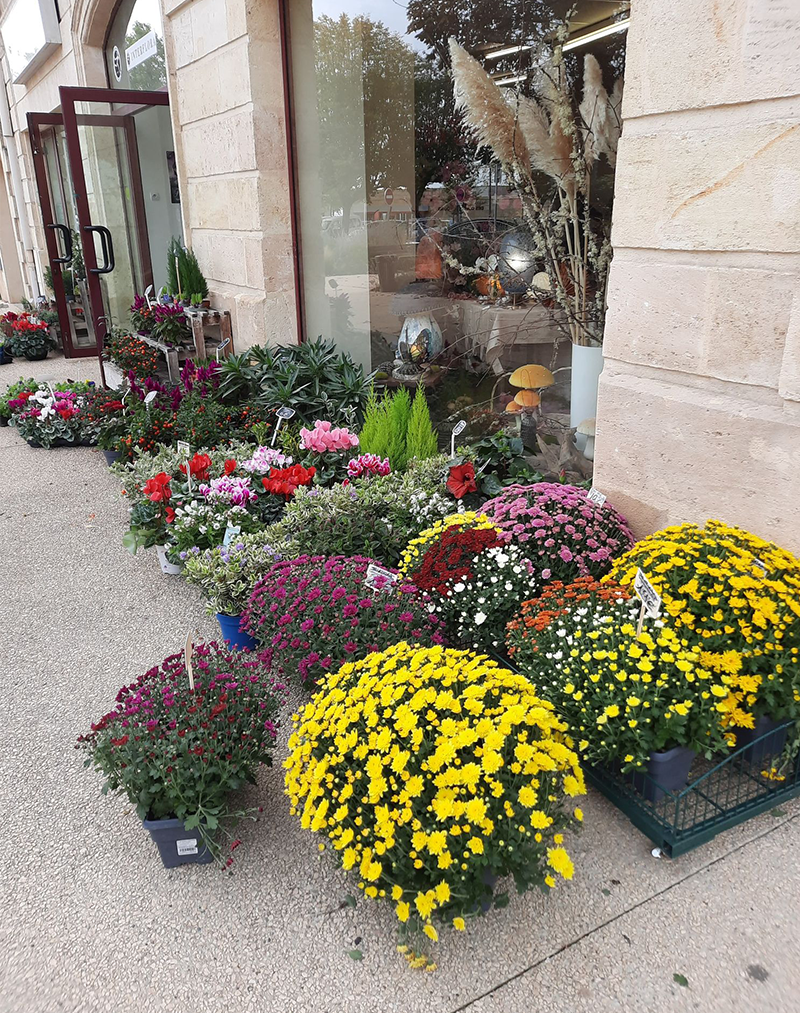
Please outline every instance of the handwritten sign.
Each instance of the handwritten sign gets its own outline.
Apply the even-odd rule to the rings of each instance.
[[[451,456],[455,456],[455,441],[457,436],[459,435],[465,430],[467,425],[466,421],[462,419],[453,428],[451,436]]]
[[[185,665],[189,681],[190,688],[193,692],[195,688],[192,663],[193,645],[193,641],[192,632],[190,631],[187,635],[185,646]]]
[[[605,504],[607,497],[594,487],[592,487],[587,494],[587,499],[591,502],[601,508]]]
[[[364,582],[366,586],[376,590],[388,591],[392,589],[399,579],[399,575],[379,566],[375,564],[369,564]]]
[[[287,406],[278,409],[276,413],[278,420],[271,441],[271,446],[275,446],[279,430],[284,420],[288,421],[296,414],[295,410]]]

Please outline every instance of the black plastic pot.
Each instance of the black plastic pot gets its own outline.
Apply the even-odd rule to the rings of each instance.
[[[668,793],[678,792],[686,786],[690,769],[696,755],[694,751],[685,747],[675,747],[669,751],[651,753],[645,772],[647,776],[640,773],[632,773],[631,780],[633,786],[647,801],[658,802]]]
[[[115,463],[120,459],[121,455],[119,451],[102,449],[102,452],[106,461],[106,462],[109,467]]]
[[[186,830],[183,821],[176,819],[161,819],[159,820],[144,820],[143,825],[157,846],[164,868],[172,868],[186,864],[207,864],[213,861],[213,856],[205,845],[197,828]]]
[[[14,362],[13,356],[9,353],[4,349],[0,349],[0,365],[5,364],[10,364]]]
[[[741,729],[736,732],[736,748],[749,747],[743,750],[739,759],[755,763],[759,763],[767,757],[777,757],[782,753],[786,743],[789,725],[777,731],[784,722],[779,721],[763,715],[757,720],[753,729]]]
[[[25,356],[26,360],[31,361],[41,361],[47,358],[48,351],[46,350],[40,353],[26,353]]]
[[[9,426],[9,417],[0,414],[0,427],[5,427]]]

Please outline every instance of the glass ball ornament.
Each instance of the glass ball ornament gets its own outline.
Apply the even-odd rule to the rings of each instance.
[[[508,232],[501,238],[497,252],[498,260],[498,274],[504,290],[508,295],[523,295],[527,293],[538,267],[533,236],[526,228],[518,228]]]

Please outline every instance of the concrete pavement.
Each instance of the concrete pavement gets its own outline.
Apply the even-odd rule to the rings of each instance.
[[[99,451],[88,449],[30,450],[11,429],[0,429],[0,515],[3,607],[0,628],[0,856],[0,1010],[4,1013],[227,1013],[456,1013],[612,1013],[684,1013],[796,1013],[800,1008],[800,944],[796,930],[800,898],[800,875],[794,849],[800,842],[800,804],[783,805],[675,861],[653,859],[649,844],[621,814],[595,793],[586,801],[585,833],[571,845],[577,876],[548,895],[513,896],[508,909],[492,912],[465,934],[444,933],[435,953],[440,969],[431,975],[411,971],[394,949],[394,918],[390,910],[361,901],[354,910],[344,903],[353,886],[317,854],[315,838],[299,830],[282,793],[280,768],[266,770],[251,798],[266,809],[259,823],[242,825],[242,844],[230,875],[205,866],[164,871],[151,842],[123,801],[99,794],[99,780],[73,748],[75,737],[110,706],[119,687],[181,645],[188,628],[216,634],[197,594],[178,578],[162,576],[152,552],[131,557],[121,547],[126,507]],[[52,359],[24,366],[26,376],[98,378],[94,363]],[[0,369],[1,386],[20,376],[16,365]],[[355,946],[364,953],[359,963],[346,955]]]

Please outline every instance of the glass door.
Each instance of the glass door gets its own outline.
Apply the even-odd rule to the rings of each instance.
[[[67,168],[64,130],[61,114],[29,113],[27,119],[48,258],[49,278],[48,286],[53,293],[58,315],[64,353],[67,358],[95,355],[97,348],[91,318],[87,311],[85,272],[79,243],[74,242],[77,236],[77,220]]]
[[[151,245],[149,232],[154,229],[181,236],[179,209],[173,210],[169,192],[171,144],[167,93],[61,87],[60,93],[69,169],[86,274],[88,306],[94,330],[98,355],[102,350],[105,333],[115,324],[125,323],[135,294],[144,292],[155,280],[150,254]],[[140,157],[145,133],[148,145],[146,170],[152,175],[150,161],[158,162],[165,184],[149,193],[151,200],[163,200],[166,205],[146,214]],[[159,135],[153,144],[153,109],[166,118],[167,131],[160,120],[155,124]],[[137,123],[147,124],[141,139],[137,135]]]

